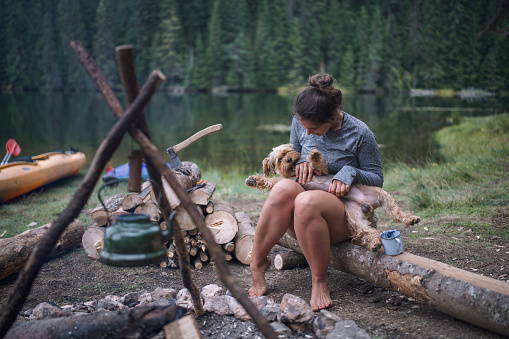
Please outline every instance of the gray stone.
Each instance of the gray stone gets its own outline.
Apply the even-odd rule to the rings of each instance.
[[[130,308],[133,307],[139,303],[139,299],[142,294],[146,293],[146,291],[142,291],[138,292],[130,293],[124,295],[120,300],[123,304]]]
[[[191,294],[190,293],[188,289],[184,288],[179,291],[177,295],[176,302],[177,305],[188,310],[192,310],[194,309],[194,305]]]
[[[311,324],[314,317],[314,312],[310,305],[301,298],[297,296],[286,293],[283,297],[281,304],[281,308],[278,320],[283,323],[307,323]]]
[[[152,296],[152,293],[148,293],[148,292],[141,295],[140,294],[138,306],[146,306],[152,303],[154,300]]]
[[[227,300],[234,297],[224,295],[216,296],[213,295],[206,298],[204,305],[204,310],[208,312],[213,312],[217,314],[224,315],[230,315],[234,314],[234,310],[230,308],[231,301]]]
[[[259,309],[260,313],[270,322],[272,322],[276,321],[279,315],[280,311],[280,304],[267,304],[267,305]]]
[[[97,301],[94,306],[95,306],[95,311],[102,309],[109,311],[114,311],[128,308],[121,302],[121,298],[117,296],[111,295],[107,295],[104,299],[98,300]]]
[[[233,311],[234,314],[237,319],[244,320],[250,320],[251,318],[244,308],[240,303],[238,303]],[[251,297],[249,298],[250,300],[259,311],[262,307],[266,306],[270,299],[269,300],[266,296],[262,296],[258,297],[259,296],[255,297]]]
[[[162,298],[167,299],[175,299],[177,295],[178,291],[174,289],[168,288],[159,288],[159,287],[152,291],[151,294],[152,298],[154,301],[162,299]]]
[[[338,316],[326,310],[321,310],[318,315],[313,321],[312,328],[314,333],[317,338],[325,338],[329,333],[333,331],[337,322],[341,320]]]
[[[354,321],[350,320],[341,320],[336,323],[334,330],[327,335],[325,339],[371,339],[371,337],[365,330],[358,327]]]
[[[37,305],[32,311],[29,317],[30,320],[37,320],[50,318],[54,318],[71,316],[72,312],[68,309],[64,310],[52,303],[48,302],[44,302]]]
[[[291,329],[285,325],[280,322],[276,322],[278,321],[270,323],[270,325],[274,330],[278,336],[279,337],[287,337],[291,335],[292,333]]]
[[[216,284],[210,284],[205,286],[204,286],[201,291],[201,295],[204,300],[209,297],[212,296],[219,296],[223,290],[224,289]]]

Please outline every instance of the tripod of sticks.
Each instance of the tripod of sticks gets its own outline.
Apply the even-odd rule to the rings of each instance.
[[[118,120],[101,143],[80,186],[67,206],[52,224],[48,231],[32,252],[24,268],[19,274],[7,303],[0,313],[0,338],[6,335],[27,297],[38,273],[66,227],[76,218],[87,202],[108,161],[122,141],[124,133],[128,131],[133,139],[138,143],[144,155],[150,178],[161,186],[161,175],[167,180],[209,246],[209,252],[216,265],[216,269],[219,277],[252,318],[266,338],[277,338],[276,333],[250,300],[247,295],[235,282],[224,258],[222,248],[216,244],[212,235],[186,193],[167,165],[157,148],[150,140],[149,132],[143,110],[165,77],[159,70],[153,70],[140,90],[136,78],[132,46],[128,45],[118,46],[116,52],[125,93],[129,105],[125,111],[98,66],[79,41],[72,41],[71,44],[80,62],[85,68],[101,93],[115,116]],[[173,232],[184,286],[190,291],[197,316],[202,316],[204,312],[199,291],[192,281],[190,269],[189,255],[178,225],[174,223],[177,231]],[[170,213],[170,207],[164,193],[161,200],[161,209],[166,219]]]

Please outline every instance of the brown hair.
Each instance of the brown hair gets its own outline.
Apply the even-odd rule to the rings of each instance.
[[[297,114],[299,118],[319,124],[330,122],[333,118],[335,112],[342,109],[342,92],[333,86],[335,81],[332,76],[325,74],[324,75],[316,74],[310,77],[306,87],[297,97],[294,103],[294,114]]]

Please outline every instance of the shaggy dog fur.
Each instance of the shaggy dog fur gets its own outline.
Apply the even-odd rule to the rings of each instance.
[[[416,224],[420,222],[420,218],[402,210],[390,194],[381,188],[361,185],[353,185],[347,194],[341,198],[344,202],[348,226],[354,241],[374,252],[378,251],[382,246],[380,235],[375,229],[378,221],[373,211],[379,207],[383,207],[387,215],[397,222],[403,223],[407,226]],[[294,172],[295,164],[301,155],[293,149],[292,145],[284,144],[274,148],[267,158],[263,159],[263,175],[258,174],[250,176],[246,179],[246,185],[265,191],[270,191],[277,182],[286,178],[296,180]],[[305,190],[321,190],[328,191],[329,184],[334,177],[328,173],[327,165],[321,153],[315,149],[308,156],[307,161],[311,163],[315,171],[312,181],[302,185]],[[279,177],[270,177],[271,173],[279,175]]]

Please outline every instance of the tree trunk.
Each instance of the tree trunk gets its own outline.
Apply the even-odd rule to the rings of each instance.
[[[37,228],[28,230],[11,238],[0,239],[0,280],[21,270],[25,265],[32,251],[52,224],[47,224]],[[49,255],[54,255],[63,251],[77,247],[81,244],[81,240],[85,230],[82,223],[76,219],[69,224],[59,239],[57,243]]]
[[[396,256],[390,256],[380,253],[374,253],[362,247],[346,242],[331,245],[329,267],[351,274],[383,287],[391,289],[416,299],[454,317],[509,337],[509,289],[507,283],[456,268],[446,264],[405,252]],[[296,240],[285,234],[277,244],[298,252],[302,252]]]
[[[251,253],[254,240],[254,236],[256,228],[254,223],[246,212],[237,212],[235,216],[238,222],[238,227],[239,229],[234,239],[235,247],[235,256],[238,261],[246,265],[250,265]]]
[[[231,207],[228,203],[224,201],[215,202],[214,212],[210,214],[205,217],[205,224],[212,234],[216,243],[219,244],[224,244],[232,240],[235,236],[238,231],[238,227],[236,218],[234,213]]]
[[[165,306],[147,306],[137,307],[130,309],[111,312],[101,312],[88,315],[74,316],[19,322],[15,323],[7,333],[5,339],[20,339],[29,337],[36,338],[73,338],[77,339],[82,338],[151,338],[162,330],[165,325],[177,319],[184,313],[183,309],[175,305],[169,307]]]

